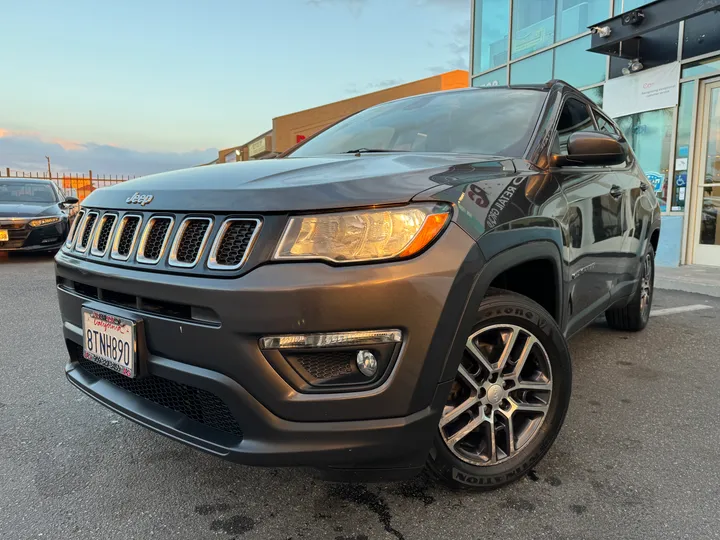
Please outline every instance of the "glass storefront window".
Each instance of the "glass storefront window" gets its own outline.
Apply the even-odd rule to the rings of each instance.
[[[707,245],[720,245],[720,186],[706,186],[703,190],[703,195],[700,225],[700,244]]]
[[[473,73],[479,73],[507,63],[509,20],[509,0],[475,0],[474,13],[474,30]]]
[[[671,190],[672,194],[671,205],[671,211],[684,211],[687,195],[687,178],[689,165],[689,153],[692,130],[692,116],[694,99],[695,81],[681,83],[676,140],[674,181]]]
[[[595,23],[606,19],[610,17],[610,0],[558,0],[557,15],[557,27],[555,35],[555,41],[560,41],[582,33],[586,31],[588,26]]]
[[[720,27],[720,12],[716,11],[712,11],[702,15],[689,18],[685,22],[682,56],[683,59],[690,58],[720,50],[720,32],[717,31]]]
[[[584,90],[581,92],[584,94],[596,104],[601,108],[603,104],[603,86],[599,86]]]
[[[507,85],[507,68],[504,67],[474,78],[472,81],[472,86],[476,87],[495,86],[502,86]]]
[[[615,0],[614,16],[636,8],[649,3],[654,0]]]
[[[561,46],[555,48],[554,78],[564,80],[578,88],[602,82],[605,80],[607,60],[605,55],[593,53],[586,51],[590,46],[591,38],[589,35]]]
[[[711,58],[688,64],[682,67],[681,78],[684,78],[696,76],[716,73],[720,72],[720,56]]]
[[[554,42],[555,17],[555,0],[514,0],[513,4],[512,25],[512,50],[511,55],[513,59],[521,57],[548,46]]]
[[[673,107],[616,118],[616,121],[624,134],[635,154],[641,167],[653,186],[657,196],[660,200],[661,211],[667,211],[667,196],[668,188],[667,175],[669,171],[669,163],[671,151],[670,145],[673,128]]]
[[[553,60],[553,51],[550,50],[510,65],[510,84],[541,84],[546,82],[552,78]]]

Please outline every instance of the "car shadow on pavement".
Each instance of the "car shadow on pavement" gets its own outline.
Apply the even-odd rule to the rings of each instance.
[[[0,264],[11,263],[15,264],[34,263],[48,261],[52,260],[57,252],[6,252],[0,251]]]

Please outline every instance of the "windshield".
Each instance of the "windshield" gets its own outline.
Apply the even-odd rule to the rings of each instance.
[[[51,204],[57,201],[54,191],[50,185],[40,183],[22,182],[4,182],[0,181],[0,203],[28,203]]]
[[[424,95],[376,106],[352,116],[321,133],[291,153],[293,158],[345,153],[356,150],[371,151],[393,151],[467,153],[520,157],[524,154],[546,96],[545,92],[523,89],[485,89],[470,91],[450,92]]]

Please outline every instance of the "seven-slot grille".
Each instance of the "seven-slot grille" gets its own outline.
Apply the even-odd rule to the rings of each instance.
[[[91,251],[91,254],[98,256],[103,256],[106,251],[118,217],[114,214],[105,214],[100,221]]]
[[[76,246],[76,250],[82,252],[86,251],[96,222],[99,214],[96,212],[89,212],[85,217],[83,221]]]
[[[199,266],[201,259],[205,259],[207,269],[229,271],[239,269],[246,261],[261,227],[261,220],[253,218],[225,218],[213,216],[188,216],[177,220],[180,226],[175,226],[176,216],[129,213],[120,216],[113,210],[105,213],[83,209],[72,232],[75,236],[68,246],[70,250],[74,241],[76,250],[82,253],[87,251],[92,257],[103,258],[110,251],[109,259],[118,261],[137,262],[148,265],[157,264],[164,260],[168,266],[188,269]]]
[[[149,221],[144,231],[136,259],[138,262],[145,263],[154,264],[158,262],[165,251],[174,219],[170,217],[152,217]]]

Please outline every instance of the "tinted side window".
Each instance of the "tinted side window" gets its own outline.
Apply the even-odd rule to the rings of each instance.
[[[557,128],[557,137],[554,150],[563,155],[567,155],[567,144],[568,140],[573,133],[580,131],[594,131],[595,127],[591,113],[587,105],[576,99],[570,98],[565,103],[561,112]]]
[[[620,134],[617,130],[607,119],[600,115],[596,113],[596,119],[598,127],[598,130],[604,132],[608,133],[612,135],[620,136]]]

